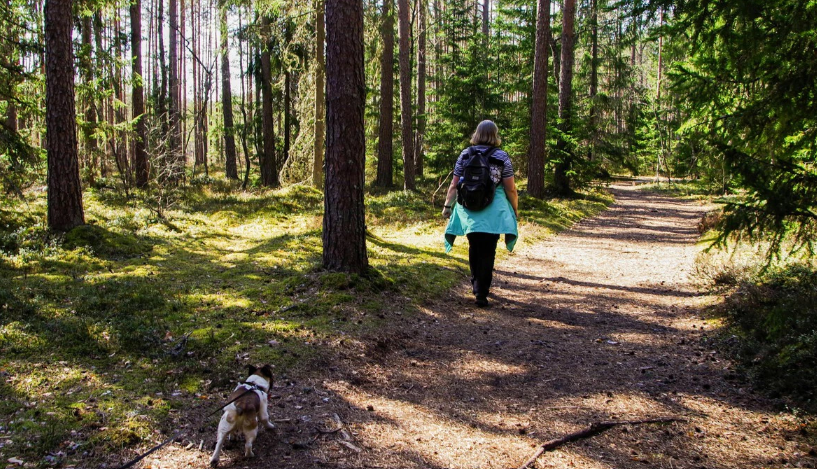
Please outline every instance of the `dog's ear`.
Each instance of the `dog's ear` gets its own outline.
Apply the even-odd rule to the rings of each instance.
[[[253,365],[251,364],[249,365],[248,366],[248,374],[251,375],[255,374],[258,369]]]
[[[265,376],[269,378],[268,380],[272,385],[272,380],[273,376],[272,372],[272,368],[269,364],[265,364],[260,370],[262,376]]]

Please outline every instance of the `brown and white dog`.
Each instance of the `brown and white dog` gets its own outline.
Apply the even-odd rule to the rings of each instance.
[[[249,376],[244,383],[238,384],[227,401],[235,401],[226,406],[218,427],[216,447],[210,461],[210,466],[218,466],[220,453],[225,439],[233,434],[243,433],[245,440],[245,457],[254,457],[252,446],[258,432],[259,420],[268,430],[276,427],[269,421],[268,402],[268,393],[272,384],[272,371],[270,365],[265,365],[260,368],[249,365]]]

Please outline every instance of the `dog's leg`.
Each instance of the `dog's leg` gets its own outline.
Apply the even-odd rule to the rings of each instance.
[[[268,400],[266,394],[264,394],[261,399],[261,407],[259,415],[261,421],[264,427],[269,430],[272,430],[276,428],[274,424],[270,421],[270,417],[268,409]]]
[[[276,428],[274,424],[270,421],[270,417],[266,406],[263,406],[260,413],[260,419],[264,427],[269,430],[272,430]]]
[[[244,433],[245,439],[245,457],[249,458],[256,457],[252,450],[252,446],[258,432],[257,427],[250,429],[246,429]]]
[[[231,433],[235,422],[234,417],[231,419],[229,413],[225,413],[219,423],[217,434],[217,441],[215,449],[210,461],[210,465],[213,467],[217,466],[219,461],[220,453],[224,444],[225,437]]]

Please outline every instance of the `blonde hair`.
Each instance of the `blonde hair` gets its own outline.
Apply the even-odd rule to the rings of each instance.
[[[479,123],[475,131],[472,135],[470,141],[471,145],[488,145],[494,147],[498,147],[501,143],[501,139],[498,134],[498,129],[495,123],[490,120],[484,120]]]

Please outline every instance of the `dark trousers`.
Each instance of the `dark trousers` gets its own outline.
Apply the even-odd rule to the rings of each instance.
[[[499,238],[498,234],[476,232],[467,234],[467,238],[469,242],[469,261],[471,273],[471,280],[474,294],[479,298],[483,298],[487,296],[492,282],[493,271],[496,253],[496,248]]]

